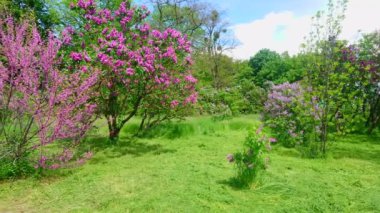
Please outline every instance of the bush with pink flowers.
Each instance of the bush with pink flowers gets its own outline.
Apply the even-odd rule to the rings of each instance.
[[[6,161],[16,165],[20,162],[28,161],[32,158],[36,159],[35,168],[48,168],[55,169],[68,163],[71,158],[64,157],[64,161],[60,160],[68,151],[70,147],[65,147],[62,153],[53,153],[48,147],[59,141],[66,140],[72,141],[71,145],[78,143],[90,127],[93,122],[96,104],[88,102],[93,95],[92,88],[98,80],[96,73],[87,73],[80,71],[70,74],[64,72],[64,70],[58,70],[61,63],[58,53],[61,47],[61,41],[56,39],[52,33],[46,40],[42,39],[35,26],[31,25],[27,22],[20,24],[15,24],[12,18],[0,21],[0,161]]]
[[[98,106],[98,112],[107,119],[109,130],[109,137],[112,141],[117,139],[122,128],[131,118],[141,114],[140,129],[148,128],[163,121],[184,116],[191,106],[197,102],[197,93],[194,88],[197,81],[191,74],[191,45],[186,36],[173,29],[167,29],[163,31],[152,29],[145,21],[149,13],[146,7],[133,6],[127,1],[120,4],[119,8],[114,11],[98,8],[94,0],[80,0],[70,6],[80,15],[80,26],[75,27],[67,27],[63,32],[62,37],[67,46],[65,51],[72,52],[69,64],[71,72],[79,70],[89,73],[99,72],[99,77],[96,84],[98,93],[95,102]]]

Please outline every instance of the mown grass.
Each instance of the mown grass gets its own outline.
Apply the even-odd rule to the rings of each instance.
[[[31,178],[0,183],[0,212],[92,212],[96,211],[111,212],[321,212],[380,212],[380,139],[376,137],[369,137],[362,135],[353,135],[336,138],[327,159],[309,159],[301,158],[299,152],[294,149],[289,149],[276,145],[271,153],[271,163],[269,169],[261,175],[255,184],[249,189],[239,189],[232,186],[230,181],[234,174],[233,166],[227,163],[225,159],[226,154],[239,150],[248,130],[252,130],[260,124],[256,116],[246,116],[225,120],[215,120],[209,117],[191,118],[179,123],[172,123],[160,126],[138,138],[132,136],[138,124],[134,122],[125,128],[118,144],[112,146],[107,143],[105,127],[101,127],[82,148],[91,149],[96,152],[94,158],[82,167],[49,173],[42,179]],[[101,122],[97,125],[103,126]]]

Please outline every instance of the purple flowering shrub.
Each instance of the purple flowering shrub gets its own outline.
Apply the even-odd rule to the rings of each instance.
[[[121,129],[132,117],[138,115],[142,117],[140,127],[144,129],[163,121],[183,116],[197,101],[198,94],[195,90],[196,79],[191,75],[191,66],[193,62],[191,56],[191,45],[186,36],[173,29],[167,29],[163,31],[152,29],[147,22],[149,12],[145,6],[134,6],[128,1],[122,2],[115,11],[98,7],[94,0],[80,0],[71,4],[71,8],[80,14],[81,25],[75,29],[69,26],[62,32],[62,38],[66,46],[67,51],[72,52],[69,61],[71,71],[80,70],[90,73],[99,72],[99,79],[97,83],[97,91],[96,102],[98,106],[98,113],[107,119],[109,130],[109,137],[112,141],[117,139]]]
[[[250,185],[261,170],[267,168],[269,161],[269,157],[265,157],[265,152],[271,150],[271,143],[277,142],[277,139],[273,138],[267,138],[265,134],[262,133],[262,126],[255,132],[250,132],[246,138],[244,143],[244,147],[243,151],[232,154],[228,154],[226,158],[229,163],[234,163],[236,168],[236,172],[235,183],[239,186],[245,187]]]
[[[8,160],[16,164],[20,162],[29,161],[30,157],[37,158],[34,168],[45,168],[56,169],[65,165],[72,159],[72,155],[66,156],[71,147],[65,147],[62,152],[53,153],[49,146],[59,141],[66,140],[72,141],[71,145],[78,143],[90,127],[93,121],[96,105],[88,102],[92,95],[92,88],[98,79],[96,74],[88,74],[81,71],[71,74],[62,73],[58,68],[61,63],[58,52],[61,47],[61,41],[57,39],[51,34],[47,39],[43,40],[35,27],[26,22],[17,24],[10,18],[5,20],[0,20],[0,160],[4,161]]]
[[[269,92],[267,101],[265,103],[264,109],[265,117],[265,124],[270,127],[273,133],[279,141],[287,147],[292,147],[303,142],[305,131],[305,117],[304,108],[305,106],[303,94],[303,90],[299,83],[284,83],[279,85],[274,85]]]

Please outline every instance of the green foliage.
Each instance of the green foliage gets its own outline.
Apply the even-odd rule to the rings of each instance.
[[[306,73],[306,69],[304,60],[308,56],[304,54],[298,54],[298,55],[290,57],[283,57],[284,63],[289,64],[289,71],[288,69],[281,81],[277,82],[279,83],[290,82],[290,83],[299,81],[303,79]]]
[[[233,181],[236,186],[241,187],[246,187],[250,186],[257,176],[260,171],[264,169],[269,161],[268,157],[264,159],[264,153],[265,149],[271,149],[269,142],[265,136],[259,132],[254,133],[250,131],[244,142],[244,147],[243,151],[232,154],[227,155],[227,160],[230,162],[235,164],[236,168],[236,176]]]
[[[35,172],[35,170],[32,166],[30,160],[26,159],[19,159],[16,161],[8,159],[3,159],[1,160],[0,161],[0,180],[13,178],[27,176]]]
[[[9,0],[0,0],[0,11],[3,15],[4,14],[9,6]]]
[[[258,74],[261,70],[268,62],[276,60],[279,60],[281,56],[276,52],[268,49],[262,49],[251,58],[250,58],[249,62],[249,66],[252,68],[253,72],[253,76],[257,76]]]
[[[214,87],[216,89],[222,89],[233,86],[235,82],[234,81],[234,76],[240,72],[239,67],[235,65],[235,63],[232,58],[224,55],[218,56],[218,58],[214,58],[212,55],[199,53],[194,55],[195,64],[193,66],[194,71],[194,75],[200,80],[199,87],[210,86]],[[217,66],[216,71],[215,66]]]
[[[258,113],[263,111],[264,102],[266,101],[267,94],[265,90],[258,86],[257,86],[249,80],[241,80],[236,86],[239,92],[239,96],[235,96],[239,99],[236,101],[241,103],[240,112],[244,114],[251,113]]]
[[[247,114],[261,111],[263,102],[265,101],[265,92],[260,88],[249,82],[245,82],[244,84],[222,90],[217,90],[209,87],[207,88],[202,88],[199,92],[199,101],[200,113],[203,114],[218,115],[229,116],[243,114]]]
[[[301,138],[298,137],[302,136],[295,133],[294,134],[294,135],[289,134],[289,127],[293,125],[294,129],[299,129],[300,127],[293,121],[288,117],[281,117],[279,116],[269,119],[266,120],[265,123],[267,126],[271,127],[273,133],[278,141],[284,146],[289,148],[294,147],[295,147],[297,143],[299,145],[303,142]],[[294,132],[298,132],[300,131],[294,130]]]
[[[265,81],[270,81],[276,84],[281,83],[287,81],[286,77],[286,73],[290,70],[290,64],[281,58],[274,58],[276,59],[267,62],[261,69],[257,74],[255,77],[255,82],[262,86],[264,85]]]
[[[262,49],[251,58],[248,63],[252,70],[251,76],[247,76],[248,79],[252,79],[256,85],[268,89],[267,82],[272,82],[276,84],[282,84],[280,83],[290,82],[290,83],[298,81],[302,79],[304,75],[304,65],[301,60],[303,56],[302,55],[298,55],[291,57],[285,52],[281,55],[274,51],[267,49]]]
[[[55,29],[53,28],[61,23],[58,12],[52,5],[57,4],[57,2],[53,2],[49,0],[0,0],[0,11],[3,11],[3,13],[9,13],[13,18],[17,20],[28,19],[34,20],[42,34],[46,37],[48,30]]]
[[[248,61],[240,61],[238,60],[234,61],[230,58],[226,56],[224,58],[226,63],[222,63],[219,70],[222,71],[219,76],[223,77],[218,84],[222,86],[217,90],[214,86],[214,79],[208,70],[209,64],[207,58],[203,58],[198,55],[196,57],[196,62],[194,66],[195,75],[200,81],[199,85],[200,99],[199,97],[200,112],[203,113],[215,115],[219,114],[230,115],[254,113],[257,113],[261,111],[266,98],[265,90],[255,85],[251,79],[251,69],[248,65]]]

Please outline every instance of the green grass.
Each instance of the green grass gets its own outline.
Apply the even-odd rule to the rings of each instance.
[[[31,178],[0,183],[0,212],[92,212],[97,211],[112,212],[293,212],[380,212],[380,138],[356,135],[337,138],[332,146],[329,156],[325,159],[303,159],[295,149],[289,149],[276,145],[271,153],[271,163],[269,169],[260,175],[259,180],[249,189],[238,189],[230,186],[230,180],[234,175],[233,165],[226,163],[225,156],[240,149],[247,132],[260,124],[256,116],[246,116],[220,121],[216,121],[208,117],[192,118],[180,123],[173,123],[160,126],[139,138],[132,138],[131,134],[138,124],[134,122],[124,129],[119,144],[110,146],[106,141],[107,130],[103,127],[83,146],[95,151],[95,157],[82,167],[52,172],[42,179]],[[102,126],[102,122],[97,123]]]

